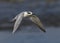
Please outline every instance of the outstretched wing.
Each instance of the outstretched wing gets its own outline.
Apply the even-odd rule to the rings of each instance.
[[[30,20],[36,24],[43,32],[46,32],[40,20],[37,16],[33,15],[31,17],[30,15]]]
[[[17,29],[22,20],[24,16],[25,15],[21,14],[17,17],[15,24],[14,25],[13,31],[12,34],[13,32],[14,34]]]
[[[16,17],[15,17],[10,21],[13,21],[17,19],[19,15],[20,14],[16,15]]]

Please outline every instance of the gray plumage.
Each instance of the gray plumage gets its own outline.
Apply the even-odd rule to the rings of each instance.
[[[33,15],[29,17],[31,21],[35,23],[43,32],[46,32],[40,20],[37,16]]]

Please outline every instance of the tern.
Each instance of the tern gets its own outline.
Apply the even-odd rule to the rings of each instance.
[[[36,15],[32,15],[34,14],[30,11],[26,11],[22,12],[12,19],[12,21],[16,20],[13,28],[13,32],[11,33],[15,33],[15,32],[18,28],[23,18],[26,17],[28,18],[38,26],[41,30],[41,31],[46,32],[46,31],[43,26],[43,25],[40,20]]]

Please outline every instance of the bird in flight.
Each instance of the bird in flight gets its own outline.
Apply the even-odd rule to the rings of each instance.
[[[40,31],[46,32],[46,31],[43,26],[39,18],[35,15],[32,15],[34,14],[30,11],[26,11],[22,12],[16,16],[16,17],[12,19],[12,21],[16,20],[13,28],[13,33],[12,31],[13,35],[18,28],[23,18],[26,17],[28,18],[34,23],[42,30]]]

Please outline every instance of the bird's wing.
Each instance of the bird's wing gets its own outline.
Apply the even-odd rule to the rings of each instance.
[[[12,21],[13,21],[17,19],[18,17],[18,15],[11,20]]]
[[[15,24],[14,25],[13,31],[12,34],[13,32],[14,34],[17,29],[22,20],[24,16],[25,15],[21,14],[17,17]]]
[[[43,26],[40,20],[37,16],[33,15],[29,17],[31,21],[35,23],[43,32],[47,32],[46,31]]]

